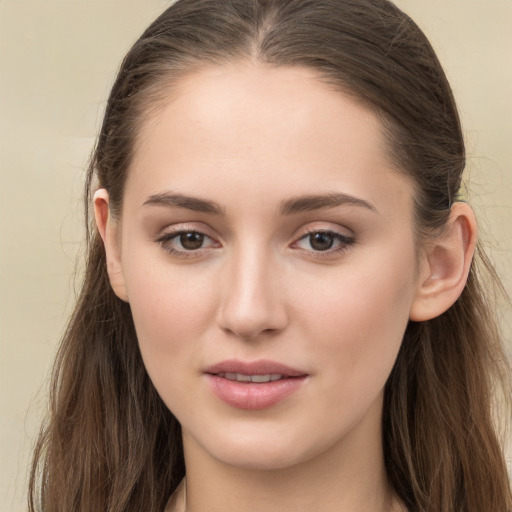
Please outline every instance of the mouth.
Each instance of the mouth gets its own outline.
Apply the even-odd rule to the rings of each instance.
[[[229,380],[236,380],[242,382],[265,382],[277,380],[285,378],[302,377],[307,375],[307,373],[298,369],[285,365],[281,363],[268,360],[259,360],[250,362],[237,360],[226,360],[213,365],[205,369],[205,373],[220,376]]]
[[[215,374],[219,377],[224,378],[231,381],[242,382],[263,383],[270,382],[274,382],[280,380],[284,378],[290,378],[279,374],[252,375],[248,375],[239,373],[221,373]]]
[[[300,389],[308,376],[305,372],[271,361],[242,362],[235,360],[220,362],[206,369],[205,375],[214,394],[229,406],[239,409],[250,410],[259,410],[271,407],[285,400]]]

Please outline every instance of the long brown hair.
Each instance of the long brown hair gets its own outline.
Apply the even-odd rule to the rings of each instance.
[[[49,418],[42,430],[35,452],[30,488],[30,511],[160,511],[185,472],[179,424],[157,395],[141,359],[129,305],[117,298],[109,285],[102,241],[90,223],[88,208],[95,185],[108,189],[113,215],[120,215],[126,177],[144,119],[164,102],[170,87],[186,74],[207,65],[221,65],[232,60],[250,59],[272,66],[306,66],[315,70],[322,79],[371,108],[381,118],[390,152],[399,169],[414,179],[418,242],[443,228],[459,191],[465,160],[462,130],[450,86],[430,44],[412,20],[387,0],[180,0],[172,5],[147,29],[125,57],[108,100],[103,126],[88,170],[85,196],[88,251],[83,287],[59,351],[52,380]],[[484,253],[477,251],[465,290],[455,305],[438,318],[422,323],[410,322],[394,368],[386,384],[383,423],[384,454],[389,480],[400,499],[416,512],[511,512],[512,501],[507,472],[493,417],[493,398],[500,384],[507,399],[510,372],[486,289],[500,285]]]

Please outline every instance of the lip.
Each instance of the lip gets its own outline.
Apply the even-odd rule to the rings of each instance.
[[[203,371],[213,393],[224,402],[235,408],[246,410],[259,410],[271,407],[279,403],[300,389],[309,374],[302,371],[274,361],[264,360],[249,362],[234,360],[226,360],[208,367]],[[226,379],[223,375],[227,373],[237,373],[252,376],[256,375],[279,374],[284,377],[280,380],[261,383],[241,382]]]
[[[307,373],[280,363],[268,360],[260,360],[249,362],[237,360],[226,360],[205,368],[204,372],[209,374],[230,373],[239,373],[249,375],[280,374],[289,377],[298,377],[307,375]]]

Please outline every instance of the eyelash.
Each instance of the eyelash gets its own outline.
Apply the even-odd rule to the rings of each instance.
[[[332,230],[324,229],[310,229],[290,246],[295,249],[309,253],[310,256],[318,259],[331,257],[340,254],[349,248],[355,241],[353,237],[342,234]],[[198,235],[214,244],[218,244],[216,248],[220,247],[220,244],[203,231],[196,229],[180,229],[162,235],[155,240],[165,251],[174,256],[181,258],[200,257],[204,251],[212,247],[198,247],[197,249],[181,250],[174,247],[170,244],[184,235]],[[334,248],[329,247],[325,250],[304,249],[296,246],[302,241],[312,237],[314,235],[326,235],[332,237],[334,243],[338,242],[338,246]]]
[[[201,247],[197,249],[181,250],[171,246],[170,243],[184,235],[190,234],[199,235],[209,240],[214,243],[217,243],[208,234],[198,229],[181,229],[164,234],[155,241],[160,244],[163,249],[171,255],[183,258],[194,257],[200,256],[204,250],[209,248]]]
[[[325,250],[303,249],[302,250],[309,252],[312,257],[317,258],[326,258],[338,255],[346,250],[355,243],[355,239],[353,237],[345,235],[335,231],[326,229],[310,229],[291,246],[297,245],[300,242],[309,238],[311,243],[311,237],[314,235],[327,235],[333,238],[333,244],[337,242],[340,244],[334,248],[329,248]]]

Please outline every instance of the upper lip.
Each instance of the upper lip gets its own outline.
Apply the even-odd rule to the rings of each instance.
[[[250,362],[237,360],[226,360],[207,367],[203,372],[210,374],[235,373],[252,376],[253,375],[258,375],[277,374],[288,377],[298,377],[307,375],[307,373],[280,363],[268,360],[259,360]]]

